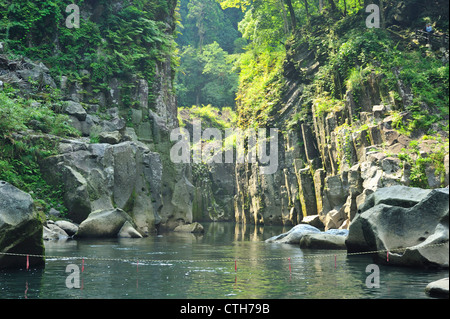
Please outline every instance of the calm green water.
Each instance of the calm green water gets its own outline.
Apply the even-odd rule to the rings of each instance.
[[[334,252],[341,255],[344,251],[319,251],[301,250],[298,246],[282,244],[266,244],[262,240],[288,230],[280,227],[246,227],[225,223],[205,224],[205,234],[201,236],[173,233],[141,239],[79,240],[46,243],[47,256],[111,258],[122,259],[117,261],[85,260],[84,270],[80,275],[80,288],[69,289],[66,285],[66,267],[73,263],[81,269],[82,263],[81,259],[47,258],[45,270],[21,270],[0,272],[0,298],[28,299],[103,298],[137,299],[146,298],[154,299],[253,298],[263,299],[298,298],[427,298],[423,288],[430,282],[448,276],[448,271],[422,270],[380,266],[380,288],[366,288],[366,266],[373,263],[369,256],[348,256],[337,255],[335,264]],[[238,259],[236,272],[234,259]],[[231,260],[224,263],[224,257]],[[250,258],[255,260],[239,261]],[[266,258],[281,258],[273,260]]]

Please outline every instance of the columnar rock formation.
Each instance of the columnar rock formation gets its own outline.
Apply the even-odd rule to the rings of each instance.
[[[361,84],[362,88],[358,103],[354,102],[354,93],[350,89],[345,96],[345,102],[339,107],[323,113],[313,104],[312,113],[301,120],[288,124],[292,115],[302,110],[302,94],[305,86],[318,69],[319,65],[311,51],[302,46],[295,55],[290,57],[285,65],[283,99],[277,107],[278,112],[269,125],[280,128],[278,163],[280,167],[275,174],[267,176],[258,174],[258,164],[244,164],[236,165],[236,190],[235,203],[236,221],[248,223],[281,224],[298,224],[307,216],[318,214],[326,229],[335,228],[348,228],[356,213],[357,207],[363,203],[366,197],[379,188],[395,185],[410,185],[410,164],[396,156],[403,150],[411,148],[410,144],[413,138],[400,133],[393,127],[400,122],[407,123],[410,119],[409,112],[397,112],[395,118],[390,111],[399,110],[411,101],[409,91],[399,78],[397,90],[403,105],[396,105],[394,100],[390,98],[395,92],[384,92],[381,83],[383,76],[375,73],[369,75],[367,80]],[[427,182],[430,188],[435,188],[448,185],[449,168],[448,163],[448,146],[441,151],[442,144],[432,139],[417,143],[416,153],[425,157],[435,152],[443,152],[447,154],[439,165],[445,169],[441,170],[430,162],[425,171]],[[382,101],[391,101],[386,106]],[[295,67],[302,64],[303,68]]]

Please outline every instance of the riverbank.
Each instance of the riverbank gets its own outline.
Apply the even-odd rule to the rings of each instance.
[[[400,186],[394,186],[380,189],[368,196],[366,201],[358,207],[358,213],[348,229],[330,229],[323,232],[314,226],[303,223],[294,227],[287,232],[273,236],[266,241],[270,243],[285,243],[298,245],[302,248],[337,249],[345,249],[350,253],[379,252],[377,258],[384,260],[383,254],[390,253],[390,264],[404,266],[449,268],[448,253],[448,213],[449,197],[448,188],[429,190]],[[64,220],[54,221],[36,213],[31,196],[5,182],[0,183],[0,201],[2,205],[0,215],[2,219],[0,249],[5,253],[44,255],[43,240],[57,240],[71,238],[144,238],[137,230],[132,217],[119,208],[106,211],[99,211],[92,213],[80,225]],[[188,234],[205,232],[203,226],[196,222],[178,226],[173,231]],[[14,267],[14,257],[7,258],[3,257],[3,268]],[[11,238],[20,238],[16,243]],[[17,208],[21,214],[17,215]]]
[[[27,271],[0,271],[0,289],[4,298],[24,298],[25,287],[28,282],[27,298],[57,298],[180,299],[318,299],[371,298],[416,299],[429,298],[424,291],[427,284],[445,276],[446,271],[403,268],[380,265],[380,288],[369,288],[365,285],[368,274],[365,267],[373,262],[370,256],[343,256],[343,251],[300,249],[294,245],[269,244],[264,242],[268,238],[290,230],[281,226],[245,226],[223,222],[219,223],[204,223],[205,231],[202,235],[171,233],[139,239],[91,239],[45,242],[46,253],[52,258],[47,258],[45,269]],[[65,284],[68,274],[64,271],[69,264],[78,265],[83,289],[68,289]],[[81,271],[83,255],[85,257],[83,273]]]

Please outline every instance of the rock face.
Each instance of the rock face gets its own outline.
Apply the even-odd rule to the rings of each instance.
[[[306,157],[304,150],[298,147],[300,141],[297,132],[291,132],[286,139],[279,137],[278,154],[278,169],[272,174],[260,174],[260,163],[252,163],[236,164],[235,174],[236,184],[236,192],[234,204],[235,218],[237,222],[249,224],[280,225],[297,225],[304,216],[317,214],[315,195],[311,173],[305,166]]]
[[[15,60],[10,60],[6,54],[0,54],[0,69],[2,69],[0,76],[0,83],[7,83],[20,90],[21,94],[25,96],[33,92],[33,86],[38,85],[42,87],[48,86],[55,89],[57,87],[54,80],[49,73],[49,69],[41,62],[37,63],[25,58],[19,61]]]
[[[193,183],[195,190],[193,204],[193,219],[200,222],[205,221],[234,221],[234,201],[235,187],[234,164],[220,163],[210,165],[204,164],[195,164],[193,167]]]
[[[30,195],[18,189],[6,182],[0,181],[0,252],[35,255],[45,255],[45,249],[43,243],[43,226],[42,222],[33,208],[33,200]],[[0,268],[25,268],[26,264],[26,257],[4,255],[0,254]],[[46,259],[39,257],[29,257],[29,267],[43,266]]]
[[[68,217],[76,223],[82,223],[92,212],[120,208],[132,217],[132,221],[141,236],[145,236],[158,230],[172,230],[180,224],[193,222],[193,209],[194,187],[191,182],[191,169],[189,165],[172,163],[169,157],[171,145],[169,136],[171,130],[177,126],[177,111],[170,80],[172,75],[169,62],[160,62],[157,73],[158,77],[154,88],[149,88],[147,82],[141,79],[134,79],[136,85],[131,97],[134,101],[139,101],[139,108],[132,109],[131,120],[133,128],[127,127],[120,99],[120,89],[123,83],[113,78],[109,83],[111,89],[107,95],[97,96],[98,104],[88,104],[80,92],[89,89],[74,84],[70,87],[63,87],[68,99],[65,111],[71,119],[71,125],[78,129],[84,137],[75,139],[57,139],[47,136],[39,137],[51,139],[58,144],[60,154],[41,160],[41,169],[49,184],[62,185],[64,193],[64,203],[68,210]],[[148,99],[149,90],[154,90],[157,97],[153,110]],[[105,114],[101,114],[99,108],[106,108]]]
[[[423,158],[428,160],[423,174],[428,188],[438,188],[448,185],[448,144],[437,141],[447,139],[448,133],[436,127],[436,139],[417,139],[399,132],[398,125],[407,125],[412,119],[411,113],[404,111],[412,102],[411,90],[398,78],[396,91],[387,92],[383,87],[385,80],[381,74],[371,73],[360,85],[359,93],[352,90],[345,92],[343,103],[323,111],[312,101],[311,114],[305,114],[303,91],[319,68],[314,49],[293,43],[284,68],[282,96],[273,108],[274,112],[269,124],[280,129],[278,162],[279,170],[270,176],[258,175],[258,164],[236,164],[236,192],[235,201],[236,221],[243,223],[297,225],[306,217],[318,214],[326,230],[343,228],[347,230],[364,199],[378,189],[398,185],[410,186],[417,174],[408,161],[398,155],[403,152],[409,154],[413,160]],[[391,97],[398,94],[402,101],[397,101]],[[417,149],[411,146],[411,142],[417,142]]]
[[[449,188],[430,190],[425,190],[400,186],[380,189],[373,193],[360,208],[358,213],[350,226],[349,233],[346,243],[348,252],[373,251],[383,251],[390,250],[388,264],[406,266],[429,267],[439,267],[448,268],[449,262],[449,235],[448,230],[449,208]],[[381,252],[375,256],[376,262],[387,262],[386,252]],[[401,252],[394,251],[401,248]]]
[[[130,216],[137,232],[142,236],[161,230],[172,230],[180,224],[193,222],[193,207],[194,192],[190,165],[180,165],[172,163],[169,157],[171,145],[170,131],[178,126],[176,98],[172,87],[174,72],[170,58],[155,61],[154,77],[150,80],[131,73],[127,79],[116,77],[107,78],[102,85],[105,89],[96,89],[90,81],[91,70],[78,70],[83,77],[83,81],[63,75],[52,79],[51,72],[44,64],[26,59],[10,60],[9,55],[0,54],[0,82],[18,89],[23,96],[37,95],[36,88],[57,88],[62,102],[57,109],[69,117],[68,123],[80,132],[80,138],[62,139],[44,133],[35,138],[49,140],[59,148],[59,154],[39,161],[45,180],[50,184],[61,186],[64,194],[64,203],[68,211],[68,218],[79,224],[86,220],[92,212],[120,209]],[[161,20],[168,38],[172,36],[176,24],[173,18],[176,2],[169,2],[165,14],[160,14],[157,19]],[[91,13],[101,14],[105,7],[91,2],[83,8],[82,14],[94,24],[98,22]],[[38,133],[30,131],[17,133],[17,139],[23,136],[32,140]],[[118,11],[124,7],[120,1],[116,1]],[[124,234],[137,235],[124,230]]]
[[[125,142],[118,144],[89,144],[74,140],[63,140],[60,144],[61,154],[45,159],[41,166],[47,179],[52,182],[64,185],[64,198],[65,204],[68,209],[68,217],[76,223],[82,223],[93,211],[113,209],[115,207],[122,209],[133,216],[139,232],[144,235],[154,231],[155,226],[160,220],[158,213],[162,206],[161,189],[161,175],[163,169],[159,154],[151,151],[144,144],[137,142]]]

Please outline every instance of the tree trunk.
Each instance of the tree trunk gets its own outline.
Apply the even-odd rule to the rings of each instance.
[[[282,10],[284,24],[285,34],[288,34],[289,32],[289,24],[287,16],[287,13],[285,7],[285,2],[284,4],[283,0],[279,0],[281,1],[279,2]]]
[[[385,19],[384,4],[384,0],[381,0],[379,1],[380,11],[381,28],[384,29],[385,29],[386,25],[385,24]]]
[[[304,0],[305,9],[307,18],[309,19],[310,15],[309,17],[309,11],[308,7],[309,9],[308,4],[308,0]]]
[[[291,20],[292,30],[294,32],[296,28],[296,18],[294,10],[292,5],[292,1],[290,0],[285,0],[286,3],[288,7],[290,15]]]
[[[330,9],[333,13],[337,11],[337,9],[336,5],[333,0],[328,0],[329,6],[330,4]]]

